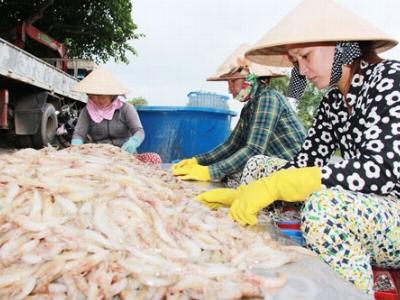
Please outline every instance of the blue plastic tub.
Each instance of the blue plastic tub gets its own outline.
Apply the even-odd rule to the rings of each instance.
[[[225,141],[230,133],[231,118],[237,114],[232,111],[212,108],[198,107],[157,106],[142,106],[137,108],[145,133],[145,139],[142,145],[138,148],[139,153],[146,152],[155,152],[160,155],[164,163],[169,163],[173,161],[191,157],[195,155],[209,151]]]

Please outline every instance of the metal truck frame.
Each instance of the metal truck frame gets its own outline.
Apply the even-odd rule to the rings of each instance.
[[[73,130],[73,124],[77,119],[80,108],[85,105],[87,98],[84,94],[72,92],[72,87],[76,84],[77,80],[61,70],[27,52],[0,38],[0,129],[7,132],[8,137],[12,136],[20,147],[40,148],[54,142],[56,135],[62,143],[68,143]]]

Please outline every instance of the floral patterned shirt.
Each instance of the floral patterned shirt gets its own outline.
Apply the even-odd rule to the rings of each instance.
[[[400,172],[400,62],[391,60],[385,60],[374,65],[361,60],[359,71],[353,77],[347,97],[348,102],[353,109],[349,113],[341,92],[336,88],[330,90],[323,98],[318,109],[314,123],[299,153],[284,168],[291,167],[322,166],[322,183],[327,187],[340,186],[347,190],[382,195],[400,195],[400,184],[399,180]],[[340,150],[343,160],[335,163],[327,163],[336,149]]]

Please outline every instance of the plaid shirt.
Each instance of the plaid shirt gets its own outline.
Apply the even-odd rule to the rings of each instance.
[[[265,85],[261,85],[253,97],[246,103],[241,112],[240,119],[228,140],[211,151],[207,153],[195,156],[200,165],[209,166],[210,173],[212,180],[218,180],[242,170],[248,160],[253,156],[262,154],[289,160],[299,151],[305,137],[305,132],[295,113],[286,99],[281,94]]]

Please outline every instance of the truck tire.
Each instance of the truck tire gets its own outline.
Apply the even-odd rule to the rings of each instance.
[[[52,143],[55,139],[56,133],[58,126],[58,122],[55,108],[51,103],[46,103],[43,107],[42,112],[41,123],[38,132],[34,135],[32,137],[33,144],[34,148],[41,148],[46,146]]]
[[[56,135],[56,131],[58,127],[58,122],[55,108],[52,104],[46,103],[42,109],[41,121],[38,132],[33,135],[22,135],[18,136],[18,142],[20,147],[27,148],[34,148],[39,149],[46,146],[54,141]]]

